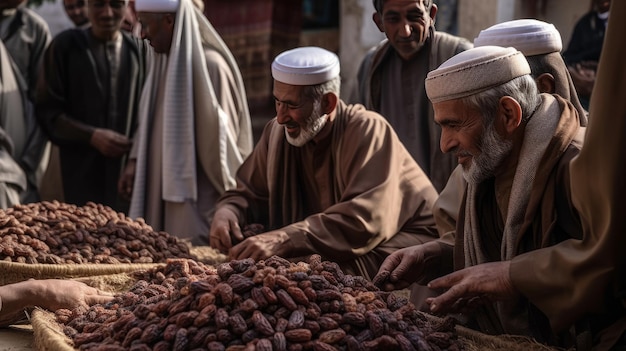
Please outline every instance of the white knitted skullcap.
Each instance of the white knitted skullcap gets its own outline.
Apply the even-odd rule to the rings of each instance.
[[[521,52],[526,56],[530,56],[555,52],[560,52],[562,49],[562,41],[560,33],[553,24],[533,19],[521,19],[504,22],[494,25],[480,32],[477,38],[474,39],[474,46],[476,47],[489,45],[507,47],[513,47]]]
[[[529,74],[531,71],[524,54],[510,47],[506,48],[497,46],[483,46],[464,51],[452,57],[443,63],[436,69],[428,73],[425,83],[426,92],[432,103],[461,98],[476,94],[508,82],[518,77]]]
[[[339,59],[336,54],[322,48],[316,47],[300,47],[283,52],[274,59],[272,66],[272,75],[275,80],[284,83],[292,85],[317,85],[331,80],[337,77],[340,72],[340,66]]]
[[[135,10],[138,12],[166,13],[173,13],[177,12],[179,5],[180,0],[135,0]]]

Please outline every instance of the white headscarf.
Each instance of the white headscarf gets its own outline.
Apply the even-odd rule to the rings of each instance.
[[[235,172],[250,152],[253,145],[249,114],[243,82],[237,65],[230,51],[206,18],[193,4],[191,0],[181,0],[176,16],[173,37],[169,55],[154,55],[154,61],[147,66],[149,70],[140,104],[139,146],[136,173],[130,212],[131,217],[143,216],[144,208],[148,127],[154,103],[162,103],[164,127],[163,132],[162,192],[164,201],[179,202],[197,199],[196,163],[200,165],[217,191],[221,193],[235,186]],[[243,99],[238,116],[228,116],[219,105],[206,65],[205,46],[212,48],[223,56],[232,71]],[[165,85],[163,102],[155,101],[159,83]],[[196,130],[210,130],[210,135],[196,136]],[[201,151],[204,157],[197,157]]]

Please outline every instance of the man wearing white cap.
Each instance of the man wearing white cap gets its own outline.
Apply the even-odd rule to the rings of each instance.
[[[521,294],[546,314],[554,331],[563,331],[576,321],[592,320],[591,329],[594,350],[626,350],[626,257],[623,252],[626,245],[626,220],[623,203],[626,192],[626,168],[623,161],[623,151],[626,147],[626,67],[623,63],[626,48],[623,44],[623,34],[626,30],[626,2],[618,1],[613,4],[598,69],[597,81],[591,98],[590,111],[592,115],[581,152],[571,163],[572,198],[578,209],[584,230],[583,240],[569,239],[552,246],[522,254],[509,261],[487,263],[466,268],[431,282],[431,287],[448,291],[431,301],[434,310],[446,310],[458,301],[481,296],[493,301],[515,299]]]
[[[435,121],[442,127],[441,150],[454,154],[462,167],[466,185],[455,232],[447,233],[453,237],[398,251],[384,262],[374,282],[387,289],[400,288],[413,281],[424,283],[435,277],[431,261],[454,262],[454,268],[459,269],[487,262],[510,260],[521,253],[552,245],[565,239],[582,237],[582,230],[576,210],[571,201],[569,174],[569,161],[578,154],[582,143],[577,139],[580,123],[575,107],[560,96],[539,93],[526,60],[522,53],[510,47],[485,46],[474,48],[454,56],[428,75],[426,89],[435,111]],[[470,315],[470,325],[490,334],[510,333],[531,336],[543,342],[568,345],[568,336],[552,335],[545,317],[533,306],[523,299],[512,300],[486,305]],[[455,307],[463,308],[467,300]],[[389,280],[381,279],[389,275]]]
[[[142,85],[144,80],[144,47],[142,42],[120,30],[122,19],[128,4],[127,0],[91,0],[86,3],[91,26],[87,28],[73,28],[56,35],[46,52],[42,72],[38,86],[36,112],[42,127],[52,142],[58,145],[62,179],[65,202],[81,205],[89,201],[109,206],[118,211],[128,212],[128,201],[117,195],[117,182],[132,144],[131,139],[137,124],[137,113]]]
[[[569,101],[574,105],[579,114],[582,124],[586,125],[587,112],[581,104],[567,67],[561,55],[562,43],[560,33],[553,24],[548,23],[534,19],[518,19],[497,24],[481,31],[474,41],[474,47],[490,45],[515,48],[525,55],[531,69],[531,75],[535,78],[540,92],[544,93],[557,94]]]
[[[380,31],[385,33],[387,38],[370,51],[362,61],[358,75],[358,96],[355,101],[363,104],[367,108],[378,112],[388,120],[407,149],[429,177],[438,192],[444,187],[456,163],[453,157],[443,154],[439,148],[440,128],[433,122],[433,111],[424,89],[424,81],[426,74],[454,55],[473,46],[468,40],[435,30],[435,19],[437,12],[437,5],[431,0],[372,0],[376,11],[373,15],[373,19]]]
[[[569,101],[576,108],[582,127],[587,125],[587,112],[581,105],[567,67],[561,56],[562,43],[560,34],[554,25],[534,19],[520,19],[499,23],[481,31],[474,41],[475,47],[492,45],[506,47],[510,46],[520,51],[525,55],[531,69],[531,74],[537,83],[538,88],[541,93],[557,94]],[[461,170],[459,165],[452,174],[446,186],[441,192],[435,205],[434,214],[440,234],[455,230],[457,212],[465,187]],[[584,133],[585,128],[581,128],[579,133]]]
[[[302,47],[284,52],[276,57],[272,65],[277,116],[267,124],[252,154],[243,164],[237,174],[237,188],[225,193],[218,203],[210,237],[211,246],[229,252],[231,259],[253,258],[264,259],[274,255],[295,259],[318,253],[325,259],[336,262],[348,273],[371,278],[385,257],[396,249],[433,240],[436,234],[431,208],[437,194],[429,180],[401,143],[393,130],[383,117],[358,105],[347,105],[339,99],[340,81],[339,58],[333,53],[318,47]],[[247,223],[262,223],[269,231],[244,239],[240,228]]]
[[[253,145],[251,125],[243,81],[233,56],[213,27],[191,0],[135,0],[135,8],[142,26],[142,34],[156,52],[150,64],[139,110],[140,122],[130,161],[119,183],[119,192],[132,197],[129,216],[142,217],[157,230],[163,230],[182,238],[189,238],[194,245],[206,245],[214,207],[220,195],[235,186],[235,172],[251,151]]]

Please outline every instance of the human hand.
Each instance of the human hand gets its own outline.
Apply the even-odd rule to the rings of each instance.
[[[446,289],[447,291],[436,297],[426,299],[426,303],[430,306],[430,311],[434,313],[446,313],[463,311],[469,307],[489,302],[514,299],[520,294],[513,285],[509,275],[510,261],[500,261],[487,263],[469,267],[455,272],[429,282],[428,287],[432,289]]]
[[[236,214],[236,212],[227,206],[223,206],[216,210],[211,225],[209,239],[209,245],[214,248],[224,253],[226,253],[233,246],[233,242],[241,242],[244,238],[239,223],[239,219]]]
[[[132,143],[126,136],[109,129],[97,128],[94,131],[91,137],[90,144],[106,157],[114,158],[121,157],[131,149]]]
[[[77,307],[89,307],[90,305],[106,303],[113,299],[113,294],[89,286],[81,282],[72,280],[52,279],[46,280],[36,280],[28,281],[39,286],[33,290],[38,291],[40,295],[38,300],[33,304],[52,311],[59,309],[71,309]]]
[[[0,326],[8,325],[16,320],[23,310],[30,307],[37,306],[53,311],[63,308],[68,309],[72,309],[78,307],[87,307],[93,304],[110,302],[113,298],[113,294],[106,292],[102,292],[83,283],[72,280],[53,279],[43,280],[38,280],[33,279],[29,280],[0,286],[0,300],[1,304],[0,315]]]
[[[235,260],[247,258],[254,258],[256,261],[269,258],[274,255],[281,256],[285,256],[290,250],[289,246],[285,244],[290,240],[288,234],[283,231],[275,230],[250,237],[238,244],[232,247],[229,252],[229,257],[231,260]]]
[[[120,177],[118,181],[118,193],[122,199],[129,201],[131,200],[131,197],[134,183],[134,179],[136,171],[136,159],[129,159],[125,168]]]
[[[403,289],[415,282],[419,283],[424,280],[426,274],[434,264],[440,261],[441,250],[438,243],[434,242],[430,242],[425,244],[417,245],[397,250],[387,257],[381,265],[377,274],[373,279],[373,283],[382,290],[389,291]]]

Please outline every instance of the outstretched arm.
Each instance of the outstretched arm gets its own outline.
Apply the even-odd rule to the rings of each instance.
[[[101,303],[105,303],[113,299],[112,294],[98,290],[83,283],[71,280],[49,279],[51,280],[30,280],[3,286],[0,286],[0,326],[5,326],[20,319],[25,308],[37,306],[53,311],[58,309],[65,308],[71,309],[80,306],[86,307],[90,305]]]

